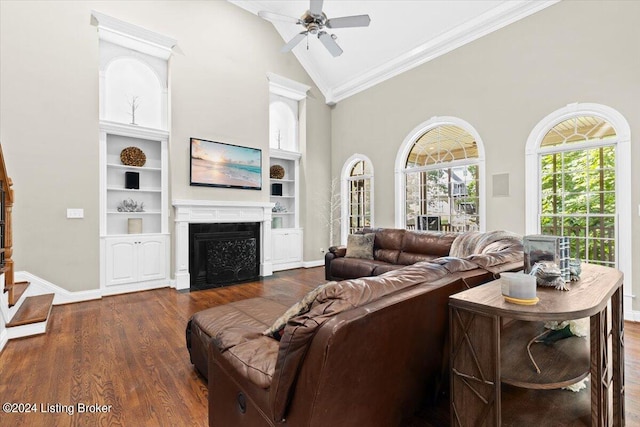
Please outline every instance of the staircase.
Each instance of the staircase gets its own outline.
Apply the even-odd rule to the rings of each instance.
[[[44,333],[46,332],[55,294],[38,295],[25,297],[20,300],[8,323],[6,324],[8,339],[19,338]]]
[[[12,235],[12,211],[14,196],[12,179],[8,177],[1,145],[0,146],[0,286],[4,284],[0,300],[0,321],[6,328],[0,328],[0,351],[7,339],[18,338],[45,333],[53,304],[54,294],[38,294],[39,292],[33,289],[29,289],[29,282],[14,282],[14,263],[12,259],[13,246]]]

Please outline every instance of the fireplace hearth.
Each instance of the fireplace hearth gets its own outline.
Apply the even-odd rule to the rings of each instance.
[[[190,290],[198,290],[214,288],[256,279],[260,277],[260,222],[250,222],[248,223],[195,223],[189,224],[189,258]]]

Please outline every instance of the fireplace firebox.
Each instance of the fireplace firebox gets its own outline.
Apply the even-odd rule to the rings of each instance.
[[[257,279],[260,275],[260,222],[248,223],[195,223],[189,224],[189,258],[190,290],[199,290],[213,288]]]

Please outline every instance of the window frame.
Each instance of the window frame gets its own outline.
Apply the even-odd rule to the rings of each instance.
[[[477,165],[478,169],[478,204],[479,230],[483,232],[486,228],[486,214],[485,156],[484,145],[480,136],[473,126],[464,120],[456,117],[448,116],[439,117],[435,116],[415,127],[405,138],[398,150],[395,163],[395,228],[406,228],[406,175],[409,170],[410,173],[461,166]],[[468,132],[475,140],[478,153],[477,157],[457,160],[419,167],[407,168],[406,165],[408,157],[414,145],[422,135],[437,127],[447,125],[456,126]]]
[[[369,179],[369,193],[370,228],[375,227],[374,200],[374,171],[373,162],[365,155],[357,153],[347,159],[343,165],[341,173],[341,243],[346,244],[349,232],[350,206],[350,182],[357,180]],[[356,177],[351,177],[351,171],[356,164],[361,161],[368,164],[371,172],[369,175],[363,174]]]
[[[590,103],[573,103],[551,113],[542,119],[531,132],[527,140],[525,151],[525,234],[540,234],[541,186],[540,155],[576,150],[576,148],[585,149],[614,145],[616,152],[616,213],[618,224],[616,234],[615,257],[618,269],[624,273],[624,310],[627,318],[632,312],[632,263],[631,180],[631,170],[630,127],[624,116],[614,109],[605,105]],[[558,124],[566,120],[580,116],[594,116],[604,119],[612,125],[618,137],[605,141],[599,140],[576,144],[572,144],[541,148],[540,145],[546,134]]]

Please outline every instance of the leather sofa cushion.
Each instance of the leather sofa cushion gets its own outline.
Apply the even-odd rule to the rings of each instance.
[[[453,233],[431,232],[407,232],[404,236],[402,247],[402,251],[408,253],[433,255],[437,257],[445,256],[449,255],[451,247],[458,234]],[[400,262],[398,263],[405,264],[405,262]]]
[[[404,265],[409,265],[424,261],[429,261],[439,257],[439,255],[434,255],[419,253],[412,253],[403,251],[399,255],[397,263]]]
[[[192,317],[193,324],[212,338],[216,336],[219,332],[232,327],[248,327],[256,329],[260,332],[272,323],[286,308],[283,304],[265,299],[260,305],[250,300],[244,300],[203,310],[194,314]]]
[[[375,233],[374,249],[390,249],[400,251],[402,248],[403,239],[405,234],[405,229],[390,229],[384,228],[382,229],[365,229],[364,233],[373,232]]]
[[[391,264],[385,263],[386,264],[381,264],[374,268],[374,270],[372,275],[376,276],[405,267],[406,265],[395,264]]]
[[[330,266],[331,270],[331,275],[335,277],[364,277],[371,276],[375,268],[385,263],[381,261],[341,257],[342,258],[337,258],[332,261]]]
[[[396,249],[376,249],[375,252],[375,259],[384,262],[392,264],[397,264],[398,258],[400,251]]]
[[[271,385],[277,359],[279,347],[279,342],[269,337],[258,334],[259,335],[250,340],[238,344],[230,348],[222,354],[240,374],[261,388],[266,389]]]

